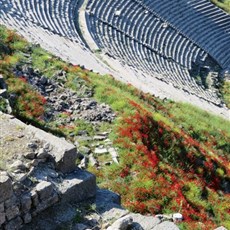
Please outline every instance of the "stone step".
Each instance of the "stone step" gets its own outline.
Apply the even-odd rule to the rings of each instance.
[[[95,175],[83,170],[78,169],[73,172],[73,173],[69,174],[63,179],[62,183],[56,185],[61,196],[61,202],[79,202],[81,201],[95,196],[96,192],[96,179]]]

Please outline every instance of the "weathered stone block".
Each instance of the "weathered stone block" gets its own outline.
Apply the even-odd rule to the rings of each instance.
[[[111,203],[120,205],[121,203],[121,199],[120,195],[117,194],[111,191],[104,189],[100,189],[98,190],[97,191],[96,198],[96,202],[97,206],[103,205],[105,208],[106,204],[107,204]]]
[[[0,203],[0,213],[3,212],[4,212],[4,203]]]
[[[56,169],[60,170],[61,172],[66,173],[74,171],[76,169],[76,165],[75,163],[77,158],[77,154],[76,147],[72,144],[51,134],[29,125],[29,126],[26,127],[26,129],[34,134],[35,138],[36,138],[47,143],[51,143],[52,151],[48,153],[54,158],[56,165]]]
[[[19,210],[18,206],[14,206],[7,208],[5,212],[6,216],[6,217],[8,221],[14,218],[19,215]]]
[[[30,210],[32,203],[31,196],[28,194],[24,195],[21,197],[21,210],[24,214],[25,213],[29,210]]]
[[[130,227],[133,222],[133,218],[129,215],[128,215],[126,216],[125,216],[117,220],[108,228],[106,229],[109,230],[124,230],[128,229],[129,225]]]
[[[38,204],[36,209],[32,214],[32,216],[36,216],[39,213],[43,211],[48,208],[54,204],[58,202],[59,199],[57,194],[55,193],[54,192],[52,196],[51,196],[46,200],[45,200]]]
[[[39,202],[38,197],[38,195],[36,191],[34,190],[33,189],[30,193],[32,201],[32,206],[35,207],[37,206]]]
[[[32,218],[31,214],[30,213],[26,213],[23,217],[23,222],[26,224],[31,222]]]
[[[18,200],[16,196],[12,196],[11,198],[5,201],[5,206],[6,210],[8,208],[14,207],[12,206],[17,206],[19,204]]]
[[[67,202],[71,201],[74,202],[78,202],[91,197],[95,196],[96,192],[96,176],[88,172],[78,169],[73,173],[69,174],[58,187],[61,197],[62,202]]]
[[[6,220],[5,213],[1,212],[0,213],[0,228],[1,226],[5,221]]]
[[[39,196],[40,201],[41,201],[45,200],[49,198],[53,192],[53,186],[50,182],[44,181],[40,182],[36,187],[36,190]]]
[[[12,187],[12,183],[10,178],[4,173],[5,174],[1,173],[0,174],[0,202],[4,201],[8,199],[12,196],[13,192]]]
[[[14,219],[13,219],[5,225],[5,230],[16,230],[20,229],[21,225],[22,227],[23,222],[21,218],[22,217],[17,216],[19,217],[17,217]]]
[[[144,216],[140,214],[136,214],[132,213],[130,215],[133,219],[133,223],[132,227],[135,229],[140,230],[138,229],[143,230],[141,229],[150,230],[155,229],[156,226],[156,229],[158,229],[157,227],[160,223],[160,222],[159,218],[154,217],[150,216]]]

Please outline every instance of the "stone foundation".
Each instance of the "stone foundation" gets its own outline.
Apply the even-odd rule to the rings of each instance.
[[[14,137],[12,126],[20,127],[21,131],[21,135],[30,135],[34,140],[28,143],[23,143],[23,138],[21,144],[15,152],[19,151],[23,144],[28,146],[29,152],[18,154],[17,158],[14,162],[10,161],[11,165],[6,167],[6,171],[0,171],[0,230],[8,230],[19,229],[24,225],[32,221],[33,218],[48,208],[59,202],[78,202],[91,197],[95,196],[96,190],[96,179],[94,175],[86,171],[81,170],[74,165],[77,157],[77,151],[75,146],[64,139],[56,137],[32,126],[23,123],[12,116],[1,113],[0,127],[4,127],[4,121],[12,128],[6,131],[1,132],[1,140],[9,136],[9,132]]]

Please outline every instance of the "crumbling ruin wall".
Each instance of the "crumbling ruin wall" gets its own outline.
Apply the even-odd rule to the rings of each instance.
[[[13,125],[23,127],[21,130],[21,135],[29,135],[34,138],[27,144],[30,151],[19,156],[10,166],[6,168],[11,170],[0,171],[0,229],[9,230],[18,229],[24,225],[32,221],[32,218],[48,208],[59,202],[78,202],[91,197],[95,196],[96,190],[96,179],[94,175],[77,168],[75,163],[77,156],[77,151],[75,146],[64,139],[52,135],[30,125],[26,125],[17,119],[9,115],[0,113],[0,127],[4,127],[3,123],[7,123],[12,126]],[[4,133],[8,133],[1,131],[1,140],[4,140]]]

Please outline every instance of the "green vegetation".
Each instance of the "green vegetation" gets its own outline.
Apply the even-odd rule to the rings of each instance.
[[[7,103],[5,99],[0,97],[0,111],[5,112],[7,112]]]
[[[134,212],[149,213],[153,214],[164,213],[180,212],[185,216],[185,221],[179,225],[181,229],[213,229],[217,226],[222,225],[229,229],[229,218],[230,199],[229,194],[225,194],[225,184],[229,183],[230,177],[229,149],[230,137],[229,122],[219,117],[210,114],[188,104],[176,103],[169,100],[163,101],[148,94],[144,94],[135,88],[117,81],[110,76],[103,76],[64,62],[38,47],[30,45],[12,33],[0,27],[0,35],[5,50],[0,61],[0,72],[5,78],[11,94],[15,95],[15,101],[12,105],[14,114],[28,122],[32,122],[43,128],[71,139],[69,134],[76,135],[79,130],[87,130],[89,134],[94,135],[94,125],[78,119],[74,126],[61,126],[52,121],[44,122],[41,117],[46,109],[46,102],[41,95],[37,92],[21,77],[15,77],[12,73],[12,68],[25,62],[26,58],[25,53],[30,53],[32,57],[32,66],[39,69],[41,73],[51,78],[57,70],[65,70],[67,75],[65,86],[73,89],[81,95],[81,91],[91,87],[94,91],[94,97],[99,101],[110,105],[117,115],[117,119],[111,124],[102,123],[100,130],[112,129],[110,138],[119,150],[120,163],[102,167],[98,170],[90,165],[89,170],[96,174],[99,186],[113,190],[121,195],[123,205]],[[77,212],[76,223],[82,217]],[[69,115],[65,113],[60,115],[66,119]],[[40,107],[39,112],[34,108]],[[25,107],[25,102],[30,105]],[[15,46],[11,43],[19,43]],[[106,155],[103,160],[107,160]]]
[[[230,13],[230,1],[228,0],[211,0],[211,2],[221,8],[228,13]]]
[[[221,92],[223,96],[224,101],[228,108],[230,108],[230,81],[224,81],[223,84],[221,91]]]

